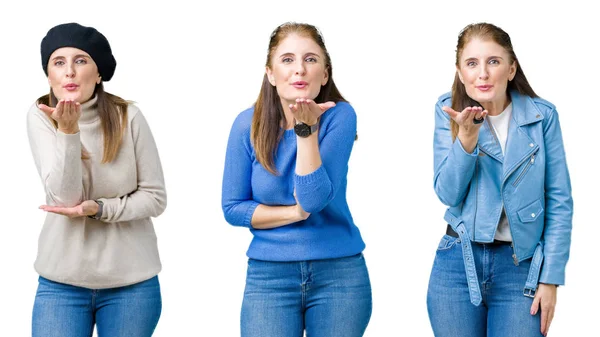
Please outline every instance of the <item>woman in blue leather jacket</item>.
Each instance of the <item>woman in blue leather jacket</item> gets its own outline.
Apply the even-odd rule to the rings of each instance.
[[[487,23],[467,25],[459,34],[456,55],[456,73],[451,93],[442,95],[436,105],[434,144],[434,189],[440,200],[449,207],[444,217],[449,226],[438,247],[430,278],[427,300],[430,321],[435,336],[517,336],[522,337],[546,335],[553,317],[558,285],[564,284],[566,265],[569,255],[573,207],[570,182],[557,111],[553,104],[538,97],[529,84],[517,59],[508,34],[498,27]]]

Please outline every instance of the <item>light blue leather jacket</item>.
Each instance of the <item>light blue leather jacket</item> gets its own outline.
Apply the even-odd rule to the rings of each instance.
[[[468,238],[472,241],[484,243],[493,241],[503,207],[506,212],[513,241],[513,257],[515,264],[532,257],[538,268],[535,279],[543,283],[562,285],[565,281],[565,268],[569,257],[572,223],[573,205],[570,182],[559,121],[555,106],[548,101],[510,92],[513,106],[504,156],[491,124],[486,120],[480,129],[477,147],[471,154],[465,152],[459,140],[452,141],[450,126],[450,117],[440,108],[452,105],[450,92],[441,96],[436,105],[434,145],[434,188],[439,199],[449,207],[445,217],[455,230],[462,228]],[[534,256],[537,247],[539,252]]]

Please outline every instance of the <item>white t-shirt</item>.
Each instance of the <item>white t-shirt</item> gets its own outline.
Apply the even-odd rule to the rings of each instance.
[[[505,154],[505,147],[508,135],[509,122],[511,118],[512,112],[512,103],[510,103],[502,113],[498,115],[494,116],[487,116],[492,127],[496,135],[501,147],[503,155]],[[503,208],[501,217],[494,237],[496,240],[507,241],[512,241],[512,237],[510,231],[509,224],[504,210]]]

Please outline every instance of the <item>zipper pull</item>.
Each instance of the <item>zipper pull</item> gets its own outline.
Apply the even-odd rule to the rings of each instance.
[[[514,252],[514,242],[511,242],[511,247],[513,251],[513,252],[512,256],[514,265],[517,266],[519,265],[517,257],[515,253]]]
[[[530,163],[531,161],[531,164],[533,164],[535,159],[535,155],[536,154],[532,155],[531,159]]]

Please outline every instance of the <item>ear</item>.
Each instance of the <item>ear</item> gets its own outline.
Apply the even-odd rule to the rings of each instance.
[[[102,80],[101,81],[101,76],[99,75],[96,82],[98,84],[100,84]]]
[[[516,75],[516,71],[518,66],[517,61],[514,61],[511,65],[509,69],[509,76],[508,78],[509,82],[513,80]]]
[[[459,68],[457,67],[456,71],[459,78],[459,79],[464,86],[464,81],[461,73]]]
[[[272,70],[268,67],[265,67],[265,71],[268,79],[271,85],[274,86],[276,85],[275,78],[274,78]]]
[[[329,67],[325,68],[321,86],[323,86],[327,84],[329,77],[329,70],[328,68]]]

